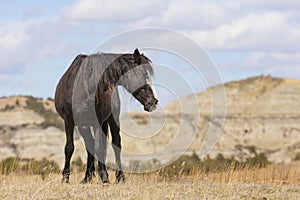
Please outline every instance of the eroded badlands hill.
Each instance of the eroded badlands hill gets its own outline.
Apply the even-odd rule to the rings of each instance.
[[[277,162],[288,162],[295,158],[296,154],[300,154],[300,80],[274,78],[269,76],[261,76],[224,84],[226,95],[226,114],[216,112],[212,118],[212,101],[211,94],[217,90],[222,90],[223,86],[217,86],[200,93],[172,102],[163,109],[150,114],[143,112],[132,112],[123,116],[121,121],[123,152],[124,160],[128,159],[151,158],[156,157],[166,160],[165,155],[176,155],[176,153],[196,151],[200,154],[203,153],[203,141],[216,130],[221,127],[223,131],[218,137],[218,141],[210,153],[213,156],[220,153],[226,156],[234,156],[240,159],[244,159],[257,153],[263,152],[267,154],[270,160]],[[63,164],[64,156],[63,152],[65,140],[62,121],[56,114],[52,100],[43,100],[30,97],[19,96],[0,99],[0,159],[13,156],[41,159],[45,157]],[[85,159],[85,151],[80,139],[77,134],[75,145],[75,158],[79,156]],[[219,123],[223,120],[217,120],[225,117],[225,124]],[[113,156],[109,156],[109,160],[114,160]],[[216,104],[224,101],[220,99]],[[212,129],[208,134],[208,128]]]

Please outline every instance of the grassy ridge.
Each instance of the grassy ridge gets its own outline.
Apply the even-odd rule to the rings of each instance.
[[[177,172],[176,178],[169,178],[169,173],[166,168],[162,170],[144,174],[132,174],[126,173],[126,183],[120,184],[114,184],[114,171],[109,169],[110,180],[113,183],[107,186],[103,186],[97,175],[90,184],[78,184],[84,176],[83,172],[75,170],[75,166],[83,166],[82,162],[77,158],[73,163],[73,168],[70,184],[61,184],[61,174],[54,170],[45,173],[45,169],[55,169],[56,165],[51,162],[44,160],[38,162],[31,160],[16,160],[8,159],[0,165],[4,170],[3,163],[10,163],[13,169],[7,173],[0,174],[0,199],[300,199],[300,162],[298,161],[288,165],[280,165],[268,164],[262,167],[256,166],[244,166],[236,167],[236,163],[227,164],[227,168],[211,168],[211,170],[190,170],[189,173],[184,173],[182,169],[189,170],[183,166],[193,166],[193,160],[197,160],[199,168],[199,161],[193,155],[180,158],[177,163],[182,167],[180,169],[176,162],[169,166]],[[210,162],[216,162],[221,159],[220,155],[218,159],[206,159]],[[20,173],[18,166],[22,168],[24,173]],[[39,169],[41,173],[31,173]],[[39,164],[29,165],[30,162]],[[37,167],[27,167],[35,165]],[[220,161],[218,161],[220,167]]]
[[[247,171],[239,171],[237,176],[244,179],[238,180],[234,178],[235,174],[226,172],[202,174],[188,176],[184,176],[175,181],[161,179],[158,173],[142,174],[126,174],[126,183],[118,184],[111,184],[104,187],[98,179],[93,180],[91,184],[79,184],[84,174],[82,173],[73,173],[71,177],[71,184],[60,184],[61,175],[55,174],[49,174],[43,178],[35,175],[18,175],[14,174],[6,175],[0,175],[0,199],[147,199],[240,199],[299,199],[300,195],[300,185],[283,183],[277,182],[270,182],[270,180],[262,177],[262,174],[279,173],[283,170],[287,173],[290,169],[283,169],[275,167],[273,172],[268,168],[261,168],[258,172],[257,170]],[[109,171],[112,182],[113,181],[114,171]],[[244,181],[247,177],[257,177],[252,180]],[[292,176],[289,177],[286,181],[292,181]],[[263,180],[259,179],[260,176]]]
[[[222,154],[219,154],[214,160],[208,156],[206,159],[202,160],[194,153],[191,156],[187,155],[182,156],[170,165],[163,167],[158,160],[155,159],[149,162],[144,163],[136,160],[131,161],[129,165],[125,167],[125,171],[128,171],[138,173],[142,173],[148,171],[152,171],[156,169],[160,169],[159,172],[160,176],[167,178],[178,178],[182,176],[186,176],[201,173],[226,171],[232,168],[235,170],[242,169],[262,168],[270,164],[267,158],[264,154],[259,154],[252,158],[247,159],[245,162],[240,162],[233,158],[228,159],[224,158]],[[15,158],[11,157],[3,160],[0,163],[0,170],[2,174],[9,174],[15,172],[22,172],[28,174],[34,174],[59,172],[58,164],[54,161],[50,161],[44,158],[44,159],[38,161],[33,159]],[[71,162],[71,168],[72,168],[79,172],[83,172],[86,168],[86,164],[78,157]],[[107,166],[113,166],[112,164]]]
[[[150,173],[146,173],[157,180],[166,181],[176,181],[193,177],[206,177],[208,180],[227,183],[234,182],[262,182],[286,184],[300,184],[300,161],[297,161],[298,165],[288,168],[280,167],[280,165],[275,165],[268,162],[266,158],[259,154],[258,156],[244,162],[240,162],[233,159],[225,159],[221,154],[215,159],[208,158],[202,161],[194,154],[190,156],[185,155],[180,157],[179,159],[170,165]],[[50,174],[61,174],[57,163],[46,159],[39,160],[14,158],[8,158],[0,162],[0,171],[2,175],[26,174],[27,175],[40,175],[44,177]],[[72,160],[71,168],[72,173],[84,173],[86,166],[79,158]],[[140,163],[139,166],[133,165],[127,167],[127,170],[134,169],[138,169],[138,167],[146,167]],[[136,174],[145,174],[140,171],[136,170]],[[136,163],[140,162],[131,162]]]

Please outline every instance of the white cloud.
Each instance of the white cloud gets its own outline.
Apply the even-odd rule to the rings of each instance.
[[[0,61],[1,59],[0,68],[0,72],[3,73],[14,73],[19,70],[19,65],[23,64],[26,58],[24,55],[26,53],[24,50],[28,44],[31,38],[31,36],[24,31],[20,30],[12,30],[7,32],[1,33],[0,42]]]
[[[138,1],[130,0],[119,1],[115,0],[78,0],[77,2],[63,11],[63,16],[76,21],[81,21],[81,20],[100,23],[113,23],[117,26],[121,26],[124,28],[144,27],[145,26],[174,28],[178,30],[206,28],[214,27],[226,22],[234,17],[234,13],[230,11],[235,7],[232,4],[206,0],[201,1],[195,0],[188,0],[184,1],[178,0],[169,1],[169,0],[164,1],[156,0],[151,1],[143,0]]]
[[[263,72],[268,71],[276,73],[290,73],[292,77],[296,74],[300,75],[295,69],[299,69],[300,51],[300,15],[298,11],[300,7],[300,0],[292,1],[281,0],[275,1],[270,0],[262,1],[258,0],[248,1],[235,0],[231,1],[189,0],[185,1],[175,0],[162,1],[158,0],[151,1],[143,0],[138,1],[130,0],[119,1],[115,0],[77,0],[71,6],[61,10],[60,16],[52,16],[52,18],[37,19],[33,17],[29,19],[24,19],[20,21],[8,20],[1,25],[0,34],[0,80],[7,81],[11,74],[22,73],[28,69],[39,66],[40,62],[52,62],[53,58],[71,58],[84,49],[88,52],[98,43],[109,37],[110,34],[114,34],[120,31],[146,26],[173,29],[180,32],[184,32],[187,36],[204,46],[208,51],[219,50],[226,52],[235,50],[231,52],[249,52],[253,54],[244,61],[238,60],[233,62],[235,54],[230,54],[232,63],[241,68],[251,69]],[[169,37],[159,36],[164,45],[186,47],[180,42]],[[125,42],[121,42],[117,45],[125,45]],[[146,40],[146,36],[142,39]]]
[[[187,29],[212,28],[227,22],[229,20],[233,18],[232,13],[228,12],[229,10],[227,4],[218,3],[214,1],[201,1],[193,0],[183,1],[178,0],[170,2],[167,10],[163,11],[163,16],[160,22],[162,21],[163,25],[180,29],[182,30]]]
[[[192,0],[182,1],[178,0],[170,1],[152,1],[151,3],[142,1],[134,3],[130,0],[119,2],[114,1],[79,0],[72,6],[64,10],[63,14],[68,17],[76,21],[84,20],[91,21],[96,20],[97,23],[108,23],[112,26],[124,29],[149,26],[156,27],[163,27],[184,32],[193,39],[202,44],[210,50],[214,49],[229,50],[271,50],[284,51],[297,50],[300,37],[300,25],[296,18],[296,13],[291,13],[274,9],[282,5],[286,8],[295,7],[295,3],[269,2],[269,5],[260,1],[254,1],[251,3],[236,1],[227,2],[219,1],[200,1]],[[260,11],[255,10],[260,7]]]
[[[18,46],[27,41],[30,40],[30,36],[24,32],[20,31],[12,31],[7,33],[6,33],[0,36],[0,48],[6,49],[9,48],[18,48]]]
[[[300,66],[300,52],[291,53],[279,52],[255,52],[252,54],[247,58],[243,61],[243,65],[247,67],[253,68],[258,67],[279,67],[285,65],[296,66]]]
[[[248,50],[277,50],[287,51],[299,48],[298,44],[300,40],[300,24],[290,23],[287,17],[281,13],[277,12],[266,12],[261,14],[252,13],[222,25],[212,30],[197,30],[189,32],[191,36],[208,48],[213,49],[220,49]]]
[[[256,71],[265,74],[270,74],[274,76],[299,78],[300,76],[300,51],[292,53],[290,52],[269,52],[257,51],[259,52],[254,52],[251,54],[239,64],[239,68],[243,70],[254,71]]]
[[[300,8],[300,1],[298,0],[259,0],[253,0],[249,1],[244,1],[242,2],[242,6],[246,6],[253,9],[268,10],[272,9],[279,10],[287,10],[285,9],[292,10],[296,9],[295,10]]]
[[[64,10],[63,15],[76,21],[86,20],[106,24],[124,29],[149,26],[156,27],[163,27],[185,32],[189,36],[209,49],[238,50],[271,50],[273,49],[286,51],[293,49],[298,49],[298,45],[300,38],[300,23],[295,18],[297,14],[272,9],[282,6],[286,8],[295,7],[297,3],[291,3],[272,1],[268,1],[269,5],[260,1],[251,1],[252,3],[241,1],[210,1],[206,0],[202,1],[192,0],[182,1],[178,0],[170,1],[143,1],[133,2],[133,0],[127,0],[119,2],[115,0],[104,0],[100,1],[94,0],[78,0],[75,4]],[[260,6],[262,10],[256,11]]]
[[[28,69],[31,69],[39,65],[39,63],[52,57],[59,57],[74,54],[79,47],[72,43],[75,39],[72,41],[66,36],[74,36],[72,33],[74,27],[70,26],[69,22],[65,21],[60,21],[63,19],[53,19],[30,20],[26,20],[5,24],[3,29],[0,30],[0,73],[14,73],[16,74],[21,73]]]
[[[125,0],[121,1],[115,0],[79,0],[70,7],[65,9],[63,12],[63,15],[74,20],[94,20],[106,23],[111,22],[125,22],[131,20],[136,20],[152,14],[163,8],[163,6],[166,1],[155,0],[151,1],[145,0],[141,0],[137,1],[133,0]]]

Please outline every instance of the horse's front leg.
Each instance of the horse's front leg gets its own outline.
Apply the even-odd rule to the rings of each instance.
[[[101,179],[104,184],[107,183],[109,183],[108,175],[105,162],[106,161],[107,147],[107,139],[108,125],[106,120],[102,125],[102,127],[96,126],[94,126],[95,138],[95,150],[98,161],[99,170],[99,174]]]
[[[119,120],[118,116],[115,116],[111,115],[109,119],[110,130],[111,132],[112,138],[112,142],[113,148],[115,155],[117,169],[116,170],[116,182],[119,183],[120,181],[125,182],[125,177],[122,169],[121,160],[121,140],[120,133]]]

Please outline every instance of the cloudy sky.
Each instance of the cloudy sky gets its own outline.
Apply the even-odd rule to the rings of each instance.
[[[78,53],[90,53],[99,44],[114,35],[124,31],[146,27],[159,27],[180,32],[204,47],[219,69],[222,78],[225,82],[263,74],[279,77],[287,77],[300,79],[300,0],[260,0],[244,1],[233,0],[229,1],[221,0],[188,0],[184,1],[178,0],[154,0],[150,1],[142,0],[137,1],[131,0],[86,0],[44,1],[31,0],[25,1],[10,0],[1,2],[0,15],[0,96],[19,95],[32,95],[38,97],[53,97],[55,86],[60,77]]]

